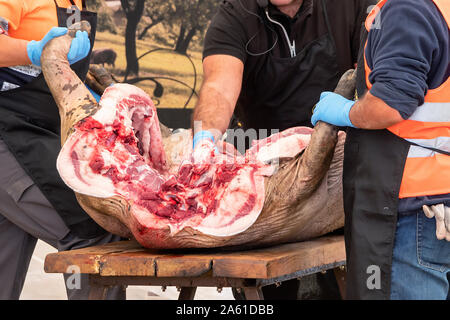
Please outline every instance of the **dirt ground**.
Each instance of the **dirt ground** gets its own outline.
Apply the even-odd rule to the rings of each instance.
[[[42,241],[38,241],[29,269],[23,290],[21,296],[20,300],[67,300],[62,274],[49,274],[45,273],[43,268],[45,256],[50,253],[57,251]],[[127,300],[176,300],[178,296],[177,288],[173,287],[168,287],[165,292],[162,292],[161,287],[147,286],[132,286],[127,288]],[[202,288],[197,289],[195,300],[233,300],[233,296],[230,288],[224,288],[222,292],[218,293],[216,288]]]

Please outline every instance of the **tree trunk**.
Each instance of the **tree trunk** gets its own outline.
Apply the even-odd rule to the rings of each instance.
[[[179,38],[178,36],[177,42],[175,47],[175,51],[182,54],[186,54],[189,46],[191,42],[197,31],[197,27],[191,28],[187,34],[186,33],[186,28],[182,25],[180,29]]]
[[[178,51],[179,46],[181,45],[182,39],[184,39],[186,31],[186,28],[184,24],[183,23],[180,27],[180,29],[179,33],[175,47],[175,51],[179,52]]]
[[[150,29],[155,26],[161,22],[162,22],[162,18],[161,20],[157,20],[154,22],[153,22],[145,27],[138,37],[139,40],[142,40]]]
[[[141,18],[143,14],[145,0],[136,0],[134,7],[130,6],[130,0],[121,0],[122,6],[127,18],[127,22],[125,34],[125,40],[126,54],[127,66],[125,75],[125,79],[130,74],[138,75],[139,71],[139,65],[137,57],[136,46],[136,35],[137,27]]]

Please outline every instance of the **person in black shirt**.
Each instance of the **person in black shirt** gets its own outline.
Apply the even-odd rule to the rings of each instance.
[[[341,75],[356,64],[360,43],[360,32],[368,12],[377,0],[227,0],[222,3],[207,32],[205,39],[203,57],[204,79],[199,100],[194,112],[193,121],[202,121],[202,130],[217,129],[216,138],[228,128],[231,117],[235,114],[244,128],[282,130],[295,126],[311,126],[310,121],[313,106],[318,102],[320,94],[323,90],[333,91]]]
[[[311,126],[312,109],[319,100],[321,92],[334,90],[342,74],[356,65],[360,43],[360,34],[367,14],[378,1],[372,0],[224,0],[213,19],[205,37],[203,57],[204,79],[197,104],[193,114],[193,122],[196,144],[203,139],[220,140],[227,128],[239,126],[245,129],[255,129],[259,134],[263,131],[282,130],[296,126]],[[298,289],[295,283],[290,291]],[[287,296],[275,294],[281,299]],[[265,295],[270,294],[266,289]]]

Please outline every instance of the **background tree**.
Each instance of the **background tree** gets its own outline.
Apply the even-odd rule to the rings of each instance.
[[[175,12],[173,17],[166,22],[170,25],[173,34],[178,28],[178,33],[176,36],[175,46],[174,51],[184,54],[186,53],[194,37],[198,34],[202,35],[205,31],[210,21],[216,12],[219,5],[220,1],[216,0],[173,0],[175,7]]]
[[[130,74],[139,75],[139,65],[137,56],[136,45],[136,33],[137,27],[140,21],[144,11],[145,4],[145,0],[121,0],[121,5],[124,12],[127,20],[125,32],[125,47],[127,64],[127,68],[125,72],[125,78]]]
[[[98,19],[97,26],[97,30],[100,32],[104,31],[108,31],[113,34],[117,34],[117,29],[115,24],[112,18],[112,12],[106,5],[103,0],[87,0],[86,2],[88,10],[97,12]]]
[[[141,25],[146,20],[145,26],[142,27],[138,37],[139,39],[143,39],[148,33],[150,29],[159,24],[163,24],[170,40],[174,42],[174,50],[182,54],[186,54],[189,47],[194,37],[203,35],[207,27],[209,22],[217,10],[220,0],[147,0],[145,4],[145,8]]]
[[[150,29],[159,24],[163,22],[171,19],[175,13],[175,7],[173,1],[169,0],[150,0],[145,2],[145,7],[144,11],[143,16],[147,20],[149,20],[141,30],[139,34],[138,39],[142,40],[147,34]]]

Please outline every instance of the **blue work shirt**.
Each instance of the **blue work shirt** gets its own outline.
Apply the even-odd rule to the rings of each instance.
[[[381,99],[391,107],[397,110],[404,119],[408,119],[418,107],[422,105],[428,90],[438,88],[448,79],[450,72],[450,50],[449,29],[446,21],[432,0],[389,0],[383,7],[375,23],[378,27],[373,28],[369,34],[366,50],[366,56],[367,62],[372,71],[368,79],[373,85],[370,93]],[[450,206],[450,194],[443,195],[400,199],[399,206],[399,213],[413,212],[425,205],[444,203]]]

